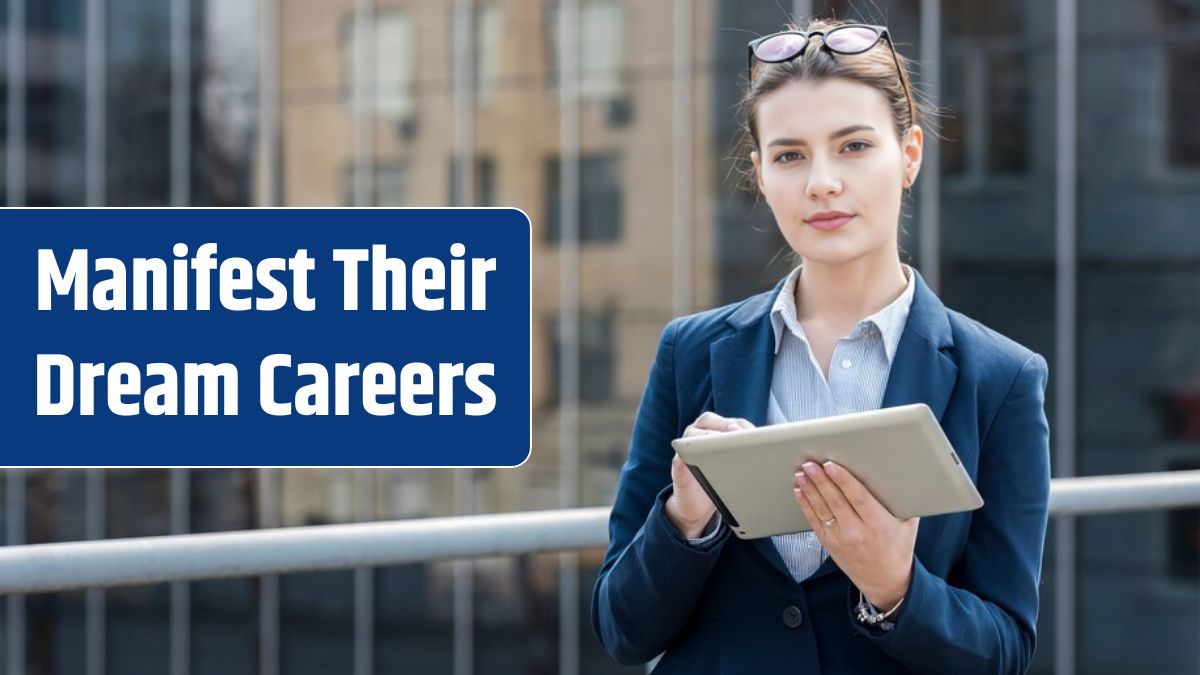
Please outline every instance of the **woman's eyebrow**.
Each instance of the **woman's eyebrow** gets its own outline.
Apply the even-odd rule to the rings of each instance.
[[[860,131],[875,131],[874,127],[864,124],[855,124],[836,131],[830,135],[829,139],[833,140],[846,135]],[[783,145],[792,146],[803,145],[807,145],[806,141],[801,139],[783,138],[778,138],[769,142],[767,147]]]

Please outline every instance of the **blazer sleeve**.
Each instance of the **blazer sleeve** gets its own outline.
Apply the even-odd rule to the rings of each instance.
[[[669,443],[680,434],[681,421],[675,386],[675,340],[678,318],[664,327],[635,420],[628,458],[622,470],[609,524],[609,545],[593,590],[591,613],[592,628],[607,651],[620,663],[628,665],[646,662],[664,651],[685,627],[708,575],[730,535],[727,527],[708,546],[690,546],[685,536],[667,518],[662,507],[671,493],[670,467],[674,452]]]
[[[1048,423],[1044,410],[1044,394],[1049,370],[1043,357],[1034,353],[1021,367],[981,442],[977,486],[986,504],[973,514],[963,555],[945,580],[928,571],[914,555],[911,583],[893,630],[886,632],[860,624],[852,616],[858,597],[852,583],[848,605],[854,627],[914,673],[1025,674],[1034,652],[1039,601],[1038,589],[1047,523],[1050,476]]]

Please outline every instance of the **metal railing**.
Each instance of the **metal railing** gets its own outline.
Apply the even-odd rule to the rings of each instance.
[[[149,584],[166,582],[347,569],[438,560],[497,556],[606,546],[609,507],[588,508],[366,523],[14,546],[0,549],[0,593],[32,593]],[[1053,517],[1200,506],[1200,471],[1171,472],[1054,479],[1051,486],[1050,512]]]

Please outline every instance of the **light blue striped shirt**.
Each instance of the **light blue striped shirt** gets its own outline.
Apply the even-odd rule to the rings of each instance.
[[[799,321],[795,300],[796,282],[803,269],[801,264],[789,274],[771,310],[770,317],[775,335],[775,353],[766,425],[879,409],[881,405],[893,358],[908,317],[915,289],[914,276],[910,267],[903,265],[908,285],[899,297],[881,310],[863,319],[836,343],[830,364],[828,379],[822,373]],[[799,582],[814,573],[828,556],[812,531],[771,537],[795,581]],[[719,526],[703,538],[689,540],[692,544],[703,545],[719,532]]]

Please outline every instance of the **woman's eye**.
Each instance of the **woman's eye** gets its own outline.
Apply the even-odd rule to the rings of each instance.
[[[789,151],[781,153],[777,158],[776,162],[785,162],[800,158],[799,157],[799,153],[794,151]]]
[[[846,149],[850,149],[854,146],[860,146],[863,151],[871,146],[865,142],[861,141],[854,141],[849,143],[845,147]],[[850,150],[853,152],[857,152],[857,150]]]

